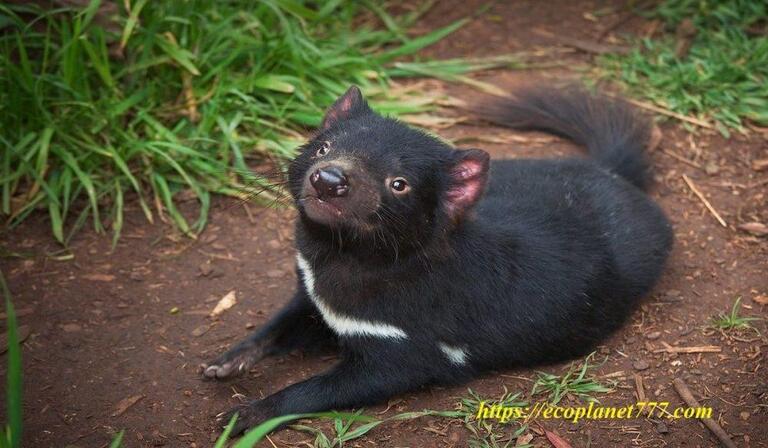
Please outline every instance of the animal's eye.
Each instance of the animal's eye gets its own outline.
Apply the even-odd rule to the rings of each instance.
[[[409,191],[410,187],[405,179],[401,177],[398,177],[391,181],[390,187],[394,192],[399,193],[403,193]]]
[[[327,142],[323,142],[323,144],[316,152],[316,156],[321,157],[327,154],[330,150],[330,143],[326,141]]]

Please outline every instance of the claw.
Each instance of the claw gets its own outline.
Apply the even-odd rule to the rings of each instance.
[[[216,377],[220,366],[212,365],[207,367],[206,368],[203,372],[204,376],[208,378],[212,378]]]
[[[259,360],[263,358],[263,344],[259,344],[243,348],[237,348],[225,353],[212,361],[201,365],[203,375],[208,378],[222,379],[241,374],[245,372]]]

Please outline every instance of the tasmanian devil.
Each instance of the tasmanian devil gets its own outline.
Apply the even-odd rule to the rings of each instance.
[[[274,416],[369,405],[428,384],[458,384],[488,370],[553,362],[583,355],[623,323],[641,297],[652,288],[660,274],[672,244],[672,230],[662,211],[644,192],[649,173],[643,150],[648,141],[648,124],[622,102],[588,94],[576,88],[527,90],[484,108],[484,117],[513,128],[547,130],[587,147],[590,158],[490,160],[486,151],[460,148],[372,111],[354,85],[329,108],[318,132],[300,151],[288,169],[288,184],[299,213],[296,225],[297,290],[292,300],[260,330],[202,367],[204,377],[222,379],[243,373],[262,358],[300,348],[311,348],[331,342],[340,349],[340,362],[329,371],[233,409],[223,420],[238,411],[236,433]]]

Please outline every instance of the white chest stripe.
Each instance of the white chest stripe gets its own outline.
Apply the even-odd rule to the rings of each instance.
[[[301,271],[306,289],[310,298],[317,307],[326,322],[337,334],[346,336],[357,335],[402,339],[407,339],[408,335],[401,329],[392,325],[384,323],[368,321],[345,316],[339,314],[330,308],[315,291],[315,278],[310,265],[300,253],[296,255],[299,269]]]
[[[467,354],[465,350],[457,347],[453,347],[443,343],[439,343],[438,345],[440,349],[452,363],[461,365],[466,364]]]

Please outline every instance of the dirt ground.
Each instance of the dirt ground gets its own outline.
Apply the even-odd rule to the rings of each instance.
[[[58,261],[47,255],[59,249],[49,234],[48,220],[42,213],[0,239],[0,246],[23,257],[1,257],[0,264],[13,292],[21,323],[31,329],[23,347],[25,447],[106,447],[115,432],[125,428],[125,446],[207,447],[218,434],[212,416],[236,404],[238,394],[260,397],[328,368],[335,358],[294,354],[261,362],[246,377],[225,383],[202,381],[196,367],[260,325],[290,297],[295,285],[292,227],[293,213],[219,199],[213,207],[209,227],[197,241],[177,237],[169,226],[146,224],[136,204],[129,204],[123,236],[112,254],[109,237],[86,230],[72,240],[73,260]],[[765,368],[768,328],[765,320],[753,324],[759,330],[724,334],[706,327],[712,316],[727,310],[741,296],[742,314],[768,318],[768,307],[757,302],[768,293],[768,241],[741,231],[737,225],[751,221],[768,222],[766,172],[754,171],[750,162],[768,155],[768,134],[735,135],[730,141],[704,131],[692,136],[674,121],[661,124],[663,139],[651,156],[657,172],[653,193],[675,225],[676,245],[662,282],[624,328],[599,347],[597,375],[617,381],[616,391],[598,396],[604,405],[625,405],[638,401],[635,375],[641,376],[647,398],[684,406],[671,382],[681,377],[740,447],[768,447],[768,375]],[[602,30],[622,17],[621,1],[533,1],[500,2],[428,52],[435,56],[489,55],[522,50],[563,50],[562,42],[597,39]],[[698,420],[641,419],[570,422],[539,419],[540,426],[557,433],[576,447],[711,447],[718,443]],[[469,387],[487,397],[498,397],[504,388],[529,394],[535,370],[493,372],[463,387],[426,389],[403,396],[365,412],[382,416],[425,409],[452,409]],[[440,135],[489,150],[495,158],[577,154],[573,145],[539,134],[519,134],[469,121],[440,131]],[[468,433],[457,420],[427,418],[383,425],[347,446],[422,447],[467,445]],[[480,1],[440,1],[418,26],[425,30],[473,13]],[[481,79],[504,86],[575,74],[561,67],[553,70],[498,71],[482,75]],[[276,447],[297,446],[314,437],[288,429],[270,437]],[[239,302],[215,321],[206,316],[219,299],[233,289]],[[593,55],[571,50],[555,56],[568,67],[585,66]],[[664,351],[665,344],[683,347],[714,345],[722,350],[716,353],[672,354]],[[729,225],[721,226],[681,177],[685,173]],[[428,84],[470,101],[478,95],[467,87]],[[612,32],[642,31],[647,23],[634,18]],[[551,446],[534,423],[531,427],[534,446]],[[560,373],[565,365],[543,367],[547,372]],[[598,9],[609,12],[597,20],[590,14]],[[3,355],[0,367],[4,376],[7,361]]]

